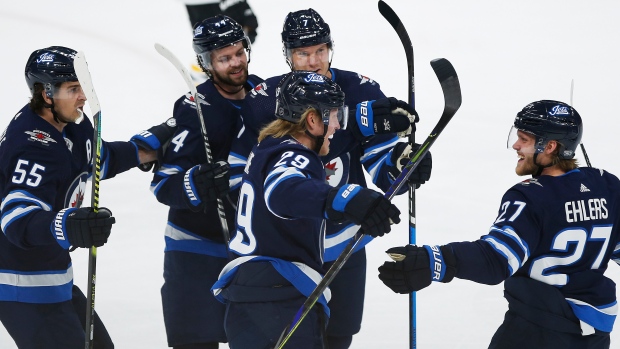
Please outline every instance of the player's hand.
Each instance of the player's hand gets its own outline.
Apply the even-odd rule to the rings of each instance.
[[[75,247],[88,248],[93,246],[98,247],[102,246],[106,243],[111,232],[111,226],[115,223],[115,219],[112,215],[111,211],[106,208],[99,208],[96,214],[92,208],[86,207],[84,208],[69,208],[61,211],[56,215],[55,224],[52,224],[52,231],[57,241],[63,248],[67,249],[71,246]]]
[[[217,161],[219,162],[201,164],[193,167],[186,172],[184,183],[184,190],[190,206],[194,210],[199,211],[205,202],[214,201],[227,195],[229,191],[229,164],[224,161]]]
[[[385,285],[397,293],[405,294],[420,290],[430,285],[432,281],[436,281],[446,283],[451,281],[454,277],[456,273],[456,260],[450,246],[426,246],[420,247],[413,245],[406,245],[406,246],[390,248],[385,252],[395,261],[391,262],[386,262],[378,268],[379,272],[379,277]]]
[[[350,112],[348,128],[358,140],[363,141],[377,134],[396,134],[401,138],[415,131],[415,123],[419,121],[419,117],[415,109],[405,102],[392,97],[380,99],[362,102],[358,104],[355,109]]]
[[[393,148],[388,165],[390,165],[389,174],[394,181],[399,176],[403,169],[421,146],[415,142],[412,147],[409,143],[399,142]],[[413,172],[409,176],[407,182],[416,186],[416,189],[430,179],[432,167],[432,157],[430,151],[427,152]]]
[[[326,203],[326,214],[328,219],[332,220],[336,223],[340,223],[349,220],[356,224],[361,225],[361,229],[363,233],[374,237],[382,236],[391,231],[391,223],[400,223],[400,210],[381,194],[373,190],[364,188],[358,185],[350,184],[330,190]]]

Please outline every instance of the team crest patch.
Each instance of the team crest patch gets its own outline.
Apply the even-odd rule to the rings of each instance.
[[[256,96],[259,94],[264,96],[268,96],[267,91],[266,93],[267,87],[266,83],[262,82],[253,89],[251,91],[252,96]]]
[[[39,142],[45,145],[49,145],[50,142],[57,143],[49,134],[43,131],[34,129],[36,130],[29,131],[25,131],[25,133],[29,135],[28,141],[34,141]]]
[[[360,74],[358,74],[358,78],[360,79],[360,85],[368,82],[369,83],[372,85],[374,85],[375,81],[370,78],[366,76],[364,76]]]
[[[542,187],[544,186],[535,178],[530,178],[525,180],[520,183],[522,185],[528,186],[529,185],[538,185]]]

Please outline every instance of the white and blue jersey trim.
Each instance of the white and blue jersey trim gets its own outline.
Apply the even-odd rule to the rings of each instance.
[[[172,251],[176,251],[187,252],[223,258],[228,258],[228,250],[226,244],[216,242],[197,235],[177,226],[168,221],[165,230],[165,252]]]
[[[70,264],[67,270],[26,272],[24,271],[0,270],[0,301],[7,301],[27,303],[57,303],[71,300],[72,296],[73,276],[73,270]]]
[[[360,229],[361,226],[351,223],[336,233],[326,236],[324,244],[325,248],[324,255],[324,261],[327,262],[335,261],[339,256],[347,245]],[[366,235],[357,245],[353,251],[354,253],[363,248],[374,239],[372,236]]]
[[[0,226],[5,233],[7,227],[16,220],[21,218],[35,210],[42,209],[46,211],[51,211],[51,206],[28,192],[21,190],[16,190],[9,193],[2,201],[0,208],[2,214],[0,222]],[[17,203],[24,203],[17,206],[5,212],[5,207],[10,204],[14,204]]]
[[[579,300],[570,298],[566,298],[574,313],[580,319],[583,336],[595,333],[592,328],[606,332],[611,332],[618,312],[618,305],[616,301],[610,304],[596,307],[594,306]]]
[[[249,262],[268,262],[302,294],[307,297],[312,293],[318,284],[322,280],[323,276],[313,269],[303,263],[286,261],[281,259],[271,257],[259,256],[244,256],[236,259],[230,262],[225,266],[220,274],[218,279],[211,289],[215,297],[222,303],[226,303],[226,299],[221,295],[221,291],[229,285],[233,279],[240,265]],[[327,304],[331,298],[331,292],[328,287],[318,299],[317,303],[321,304],[328,318],[330,314],[329,308]]]
[[[264,194],[264,199],[268,210],[276,216],[283,219],[289,219],[285,217],[282,217],[273,211],[270,204],[270,196],[273,190],[280,184],[284,181],[292,177],[296,177],[307,178],[302,172],[295,168],[289,167],[281,166],[274,169],[267,175],[264,183],[265,187]]]

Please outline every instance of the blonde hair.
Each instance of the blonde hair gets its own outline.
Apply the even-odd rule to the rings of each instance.
[[[557,145],[556,149],[553,154],[552,162],[552,166],[558,166],[558,168],[564,172],[568,172],[572,170],[577,169],[579,166],[577,159],[573,158],[574,159],[561,159],[559,156],[559,151],[562,146],[563,146],[560,142],[556,141]]]
[[[307,117],[310,112],[314,112],[317,113],[315,108],[309,108],[302,114],[298,123],[294,123],[286,120],[281,119],[277,119],[268,124],[263,128],[261,130],[258,137],[258,142],[260,142],[269,136],[276,138],[280,138],[289,135],[293,136],[304,133],[307,129]]]

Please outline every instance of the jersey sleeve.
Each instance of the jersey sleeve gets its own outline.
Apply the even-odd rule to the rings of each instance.
[[[394,146],[399,142],[399,137],[392,135],[378,135],[362,145],[362,149],[363,153],[361,159],[362,164],[370,176],[374,184],[384,191],[385,191],[393,184],[394,180],[389,174],[389,170],[394,166],[390,160]],[[403,186],[396,194],[401,194],[407,190],[407,186]]]
[[[181,209],[190,209],[188,202],[185,198],[184,179],[186,171],[195,165],[205,161],[196,153],[200,152],[201,156],[206,157],[204,149],[203,140],[200,127],[196,127],[193,123],[186,121],[196,117],[194,110],[182,104],[183,97],[175,103],[174,116],[177,121],[178,127],[163,157],[162,164],[153,177],[150,187],[151,192],[155,195],[158,201],[170,207]]]
[[[118,174],[131,169],[139,164],[138,149],[134,142],[122,141],[108,142],[102,141],[102,152],[101,156],[102,172],[102,180],[113,178]]]
[[[472,242],[453,243],[449,244],[452,248],[457,258],[457,277],[487,284],[496,284],[513,275],[525,264],[530,256],[532,249],[535,249],[540,235],[541,227],[534,213],[535,209],[531,206],[522,194],[515,190],[509,190],[502,199],[497,218],[487,234],[481,237],[478,241]]]
[[[329,191],[332,187],[325,182],[322,164],[315,155],[303,150],[293,150],[282,153],[280,157],[270,161],[264,183],[264,200],[270,212],[281,218],[324,218],[325,201]]]

